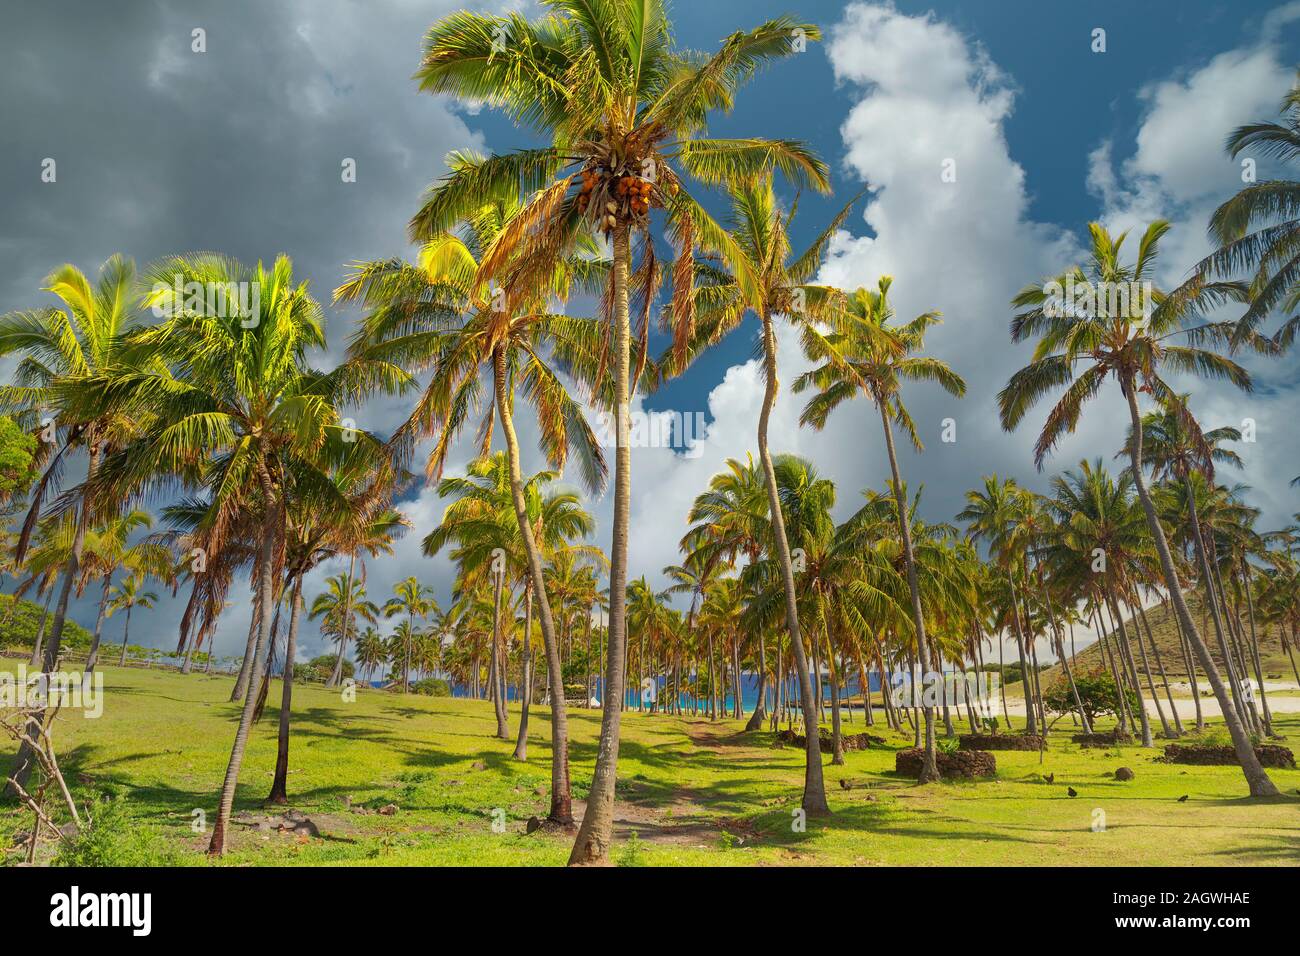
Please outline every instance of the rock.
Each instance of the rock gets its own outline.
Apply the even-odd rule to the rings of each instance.
[[[487,764],[483,761],[475,761],[471,766],[470,770],[477,771],[482,771],[487,769]]]
[[[305,837],[315,838],[321,836],[318,827],[309,819],[305,819],[295,824],[292,830],[294,834],[300,837],[307,836]]]
[[[540,818],[534,815],[529,818],[526,824],[526,831],[528,834],[532,834],[542,827],[542,822]]]
[[[1010,751],[1039,751],[1043,744],[1042,736],[1020,733],[1010,734],[959,734],[959,748],[964,751],[993,751],[997,750]]]
[[[1127,767],[1119,767],[1114,773],[1114,778],[1119,781],[1131,781],[1135,777],[1133,770]]]
[[[399,808],[394,804],[389,804],[380,808],[377,812],[381,815],[388,816],[392,816],[396,814]]]

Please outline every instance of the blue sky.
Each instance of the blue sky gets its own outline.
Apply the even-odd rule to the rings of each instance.
[[[971,392],[960,404],[920,385],[906,396],[928,448],[902,456],[908,482],[925,486],[924,513],[949,520],[982,474],[997,470],[1045,492],[1049,475],[1088,457],[1113,457],[1122,412],[1116,395],[1106,394],[1039,475],[1028,452],[1045,407],[1012,436],[1000,432],[992,397],[1028,354],[1008,342],[1009,298],[1020,287],[1075,261],[1087,221],[1099,217],[1116,228],[1138,227],[1159,216],[1172,219],[1162,281],[1176,281],[1205,251],[1208,213],[1240,186],[1239,171],[1220,146],[1233,125],[1272,116],[1299,59],[1300,6],[1258,2],[1037,3],[1024,0],[933,4],[699,0],[672,4],[678,43],[710,51],[726,33],[787,12],[820,24],[827,40],[760,75],[713,128],[720,135],[764,135],[806,140],[835,170],[835,197],[803,196],[795,236],[806,241],[865,183],[873,188],[833,247],[821,278],[850,289],[893,273],[895,303],[901,316],[939,308],[946,317],[929,346],[967,377]],[[300,0],[105,4],[52,0],[7,14],[0,58],[0,245],[9,266],[0,277],[0,311],[43,304],[40,278],[65,259],[90,272],[115,251],[145,263],[164,253],[212,248],[251,261],[285,251],[326,301],[350,260],[409,254],[404,223],[451,148],[507,151],[536,141],[495,115],[417,93],[412,79],[425,27],[459,4],[446,0]],[[631,569],[655,581],[675,556],[688,503],[726,459],[752,449],[758,394],[750,328],[741,330],[641,407],[706,415],[715,428],[690,459],[665,448],[636,450]],[[1300,411],[1293,358],[1252,366],[1261,384],[1255,397],[1190,383],[1194,408],[1208,425],[1258,420],[1260,441],[1242,452],[1264,527],[1276,527],[1298,509],[1287,480],[1300,472],[1292,425]],[[863,487],[880,487],[886,475],[878,421],[865,406],[840,410],[822,435],[796,428],[799,406],[786,391],[773,424],[773,447],[810,456],[839,486],[839,512],[852,510]],[[443,507],[431,490],[420,487],[402,499],[417,528],[369,578],[380,600],[395,581],[414,572],[447,595],[451,566],[419,556],[418,545]],[[167,601],[132,630],[159,647],[174,643],[181,602]],[[384,399],[359,411],[361,423],[384,432],[401,420],[404,402]],[[246,631],[247,602],[237,593],[217,649],[232,654]],[[781,338],[782,380],[791,381],[803,361],[793,340]],[[336,356],[353,315],[330,310],[329,335]],[[44,157],[58,158],[58,183],[38,182]],[[608,496],[591,504],[608,545]],[[958,183],[940,183],[939,162],[956,159]],[[939,442],[940,421],[957,421],[958,442]],[[339,181],[343,158],[357,159],[357,182]],[[1106,30],[1106,52],[1091,52],[1092,30]],[[194,28],[206,30],[207,52],[190,49]],[[502,0],[483,9],[536,8]],[[319,638],[307,634],[306,653],[320,650]],[[532,423],[520,422],[529,448]]]

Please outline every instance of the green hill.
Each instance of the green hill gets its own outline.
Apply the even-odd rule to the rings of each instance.
[[[1171,679],[1186,679],[1187,674],[1172,606],[1165,604],[1145,609],[1145,617],[1160,653],[1166,674]],[[1283,649],[1279,632],[1257,621],[1256,625],[1260,643],[1261,664],[1266,679],[1296,680],[1292,665]],[[1212,621],[1199,596],[1189,592],[1187,598],[1194,619],[1222,674],[1223,663]],[[1099,642],[1094,642],[1070,659],[1073,666],[1088,669],[1106,667]],[[1140,615],[1124,621],[1131,642],[1135,639],[1137,627],[1143,627]],[[1151,670],[1158,678],[1159,668],[1146,640],[1146,631],[1144,627],[1142,633]],[[1244,609],[1241,617],[1242,633],[1249,635],[1249,622]],[[1140,672],[1144,673],[1140,655],[1134,643],[1133,649],[1135,662]],[[1055,677],[1058,667],[1044,670],[1045,675]],[[1068,632],[1065,645],[1069,648]]]

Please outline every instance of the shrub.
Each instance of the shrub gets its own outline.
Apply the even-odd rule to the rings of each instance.
[[[425,678],[412,684],[411,689],[414,693],[436,697],[451,697],[451,689],[447,680],[432,678]]]
[[[325,683],[333,672],[337,657],[333,654],[323,654],[304,664],[294,664],[294,681]],[[353,677],[355,673],[355,666],[352,661],[345,658],[343,662],[343,675],[344,679]]]
[[[1119,697],[1114,680],[1102,669],[1074,675],[1081,705],[1088,718],[1089,724],[1094,724],[1098,715],[1118,715]],[[1068,681],[1061,675],[1045,690],[1043,696],[1046,707],[1053,713],[1063,714],[1075,711],[1076,705]],[[1129,712],[1136,714],[1140,705],[1136,694],[1130,690],[1126,690]]]
[[[62,844],[54,860],[55,866],[90,867],[176,866],[185,862],[180,852],[170,846],[158,832],[129,815],[125,798],[106,796],[96,800],[90,807],[91,823],[75,838]]]
[[[19,600],[15,610],[13,595],[0,595],[0,647],[19,646],[31,647],[34,643],[44,609],[43,605],[27,600]],[[63,632],[62,643],[63,648],[83,649],[88,648],[92,635],[82,626],[68,618]],[[53,607],[46,621],[46,634],[47,638],[53,615]]]

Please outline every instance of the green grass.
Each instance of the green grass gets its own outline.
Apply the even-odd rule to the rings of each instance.
[[[825,766],[833,817],[809,820],[804,833],[791,828],[802,781],[802,751],[773,747],[770,733],[742,734],[739,725],[627,713],[624,717],[619,779],[617,862],[632,865],[756,864],[1159,865],[1300,864],[1300,770],[1271,771],[1285,798],[1249,801],[1241,774],[1233,767],[1183,767],[1152,762],[1159,750],[1079,750],[1060,732],[1040,767],[1037,753],[999,752],[996,780],[918,786],[892,773],[894,751],[912,740],[888,734],[888,746],[848,754],[846,767]],[[563,834],[524,834],[526,818],[546,811],[550,752],[546,708],[534,708],[527,763],[511,760],[513,743],[494,739],[491,706],[483,702],[395,695],[362,689],[353,704],[317,685],[297,685],[289,785],[292,802],[318,825],[323,837],[307,841],[237,825],[224,864],[560,865],[571,843]],[[117,831],[65,860],[206,864],[204,837],[191,831],[192,811],[202,809],[210,822],[233,735],[237,708],[227,702],[231,678],[107,667],[104,715],[96,721],[65,710],[54,733],[67,778],[81,801],[107,792],[121,799],[101,812]],[[274,764],[277,709],[270,707],[252,737],[236,802],[236,815],[261,812]],[[574,797],[583,798],[594,760],[599,713],[571,712]],[[0,845],[9,864],[21,857],[14,847],[31,814],[7,804],[0,808]],[[1300,740],[1300,717],[1285,717],[1280,732]],[[1134,782],[1116,783],[1111,773],[1122,764],[1136,771]],[[373,810],[395,803],[396,815],[352,812],[346,804]],[[1095,808],[1106,812],[1106,832],[1091,831]],[[493,810],[505,812],[506,833],[493,832]]]

